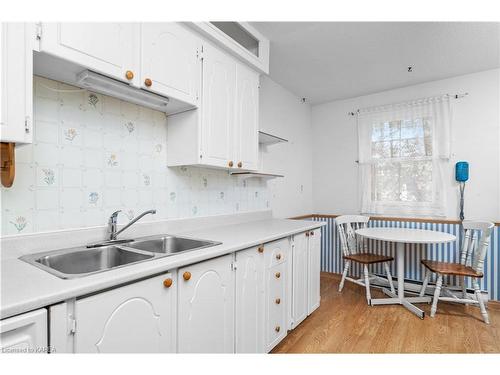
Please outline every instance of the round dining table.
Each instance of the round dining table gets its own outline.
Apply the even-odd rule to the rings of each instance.
[[[396,243],[397,280],[398,284],[397,290],[397,294],[393,293],[388,288],[383,288],[383,292],[390,297],[388,298],[371,299],[371,305],[385,305],[398,304],[403,306],[422,319],[425,317],[425,312],[413,304],[418,303],[427,303],[431,302],[431,296],[405,296],[404,284],[405,250],[405,244],[436,244],[452,242],[456,240],[456,236],[444,232],[419,229],[405,228],[373,227],[371,228],[364,228],[356,230],[355,233],[360,236],[368,239]],[[416,246],[414,248],[417,252],[420,247]]]

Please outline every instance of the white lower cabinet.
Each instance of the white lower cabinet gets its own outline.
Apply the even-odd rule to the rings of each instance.
[[[308,244],[308,237],[305,232],[294,236],[292,263],[292,328],[294,328],[306,318],[308,314],[308,261],[309,257]]]
[[[90,296],[71,300],[50,307],[50,344],[54,352],[74,352],[78,353],[97,352],[166,353],[170,352],[191,353],[263,353],[271,351],[286,336],[289,329],[293,329],[320,305],[320,230],[310,231],[183,267],[177,270]],[[14,345],[47,345],[47,319],[45,310],[40,310],[39,315],[33,316],[26,314],[27,320],[16,321],[17,317],[2,321],[2,341]]]
[[[88,297],[76,300],[73,309],[65,309],[69,314],[61,314],[59,304],[54,307],[54,317],[59,317],[58,328],[52,336],[52,331],[56,325],[51,321],[51,340],[54,344],[56,352],[95,353],[162,353],[175,352],[176,306],[176,286],[175,273],[169,273],[137,282]],[[73,336],[73,341],[69,344],[64,335]]]
[[[298,234],[293,237],[292,258],[293,265],[292,268],[292,292],[291,327],[295,328],[309,315],[320,306],[320,257],[321,233],[319,229]]]
[[[40,309],[31,312],[5,319],[0,321],[0,349],[1,353],[47,353],[48,347],[47,324],[47,309]]]
[[[321,231],[318,229],[310,232],[308,250],[309,248],[308,267],[308,316],[320,306],[320,283],[321,261]]]
[[[287,334],[287,315],[288,299],[287,286],[288,270],[287,265],[290,252],[290,241],[288,237],[280,240],[268,243],[264,245],[264,249],[266,260],[266,321],[265,325],[266,351],[272,350]]]
[[[178,270],[178,344],[177,348],[179,353],[234,353],[234,309],[235,305],[234,288],[233,254],[231,254],[184,267]]]
[[[265,258],[263,247],[255,247],[236,253],[236,291],[235,295],[236,299],[235,311],[236,339],[236,353],[261,353],[265,352],[265,329],[264,325],[265,319]]]

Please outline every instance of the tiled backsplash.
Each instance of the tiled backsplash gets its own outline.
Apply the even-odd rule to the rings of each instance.
[[[157,208],[157,215],[148,215],[143,220],[160,220],[170,218],[201,216],[251,211],[270,207],[270,194],[266,182],[256,179],[241,181],[224,171],[192,167],[166,168],[166,118],[163,113],[43,78],[34,77],[34,140],[32,145],[16,147],[16,177],[12,188],[2,188],[2,234],[28,233],[103,225],[114,210],[123,210],[118,222],[124,223],[142,211],[153,208]]]

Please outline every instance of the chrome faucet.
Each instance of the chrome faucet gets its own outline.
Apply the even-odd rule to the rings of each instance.
[[[109,240],[116,240],[117,236],[136,222],[144,216],[148,214],[156,214],[156,210],[152,209],[144,212],[139,215],[122,228],[121,230],[117,231],[117,220],[118,214],[122,211],[120,210],[116,211],[112,213],[110,217],[108,222],[108,226]]]

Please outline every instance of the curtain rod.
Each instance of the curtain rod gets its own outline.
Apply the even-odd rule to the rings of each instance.
[[[459,99],[467,96],[470,94],[467,92],[464,93],[454,94],[453,95],[449,94],[444,94],[454,99]],[[361,109],[356,109],[356,110],[349,112],[348,111],[348,116],[354,116],[359,113]]]

